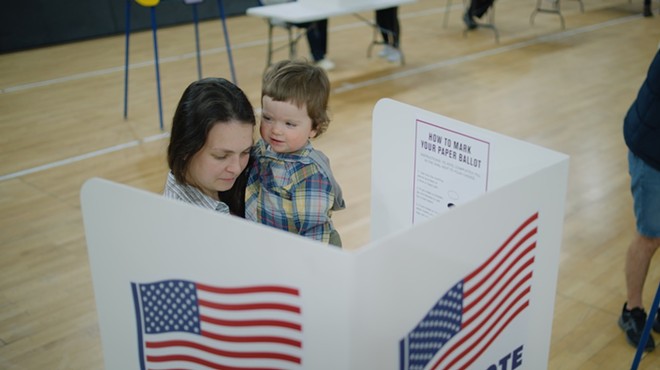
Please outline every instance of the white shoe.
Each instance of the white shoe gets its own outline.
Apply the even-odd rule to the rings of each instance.
[[[391,46],[387,44],[385,44],[382,50],[378,53],[378,57],[381,58],[385,58],[389,56],[395,49]]]
[[[316,66],[317,66],[325,70],[325,71],[329,71],[335,68],[335,64],[330,60],[326,58],[325,59],[315,62]]]
[[[399,49],[393,48],[392,47],[391,51],[387,57],[387,60],[392,63],[401,63],[403,57],[401,52]]]

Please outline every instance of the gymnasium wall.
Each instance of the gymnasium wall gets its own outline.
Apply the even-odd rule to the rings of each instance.
[[[5,1],[0,16],[0,53],[4,53],[76,41],[125,33],[126,21],[126,1],[130,1],[131,17],[130,24],[133,31],[151,29],[150,10],[137,4],[134,0],[32,0],[30,1]],[[161,0],[156,9],[156,20],[159,28],[193,21],[192,8],[181,0]],[[247,8],[258,5],[258,0],[223,0],[226,17],[244,14]],[[218,0],[206,0],[198,5],[199,20],[219,18]]]

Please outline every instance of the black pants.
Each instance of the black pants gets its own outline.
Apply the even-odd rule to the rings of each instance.
[[[471,0],[470,5],[468,9],[468,14],[475,17],[480,18],[484,15],[493,4],[495,0]]]
[[[297,24],[295,26],[307,28],[307,32],[306,34],[312,56],[315,62],[324,59],[327,52],[327,35],[328,19],[317,21]]]
[[[399,41],[400,29],[398,17],[398,7],[393,7],[389,8],[383,9],[376,11],[376,21],[377,25],[381,28],[381,32],[384,42],[396,48],[400,47],[399,46]]]

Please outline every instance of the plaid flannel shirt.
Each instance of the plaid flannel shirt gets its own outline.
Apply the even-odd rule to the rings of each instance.
[[[316,162],[316,158],[328,159],[323,155],[311,154],[315,151],[309,142],[305,147],[294,153],[275,153],[260,139],[251,152],[255,159],[249,173],[246,191],[246,219],[251,220],[327,243],[334,228],[331,219],[332,210],[344,209],[344,203],[341,197],[341,191],[330,173],[326,173],[325,169],[329,170],[329,163],[321,164]]]

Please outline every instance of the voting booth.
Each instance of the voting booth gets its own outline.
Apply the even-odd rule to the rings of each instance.
[[[306,238],[101,179],[88,180],[80,193],[106,369],[411,369],[547,369],[568,170],[568,156],[385,98],[377,103],[373,115],[371,242],[355,251],[343,251]]]

